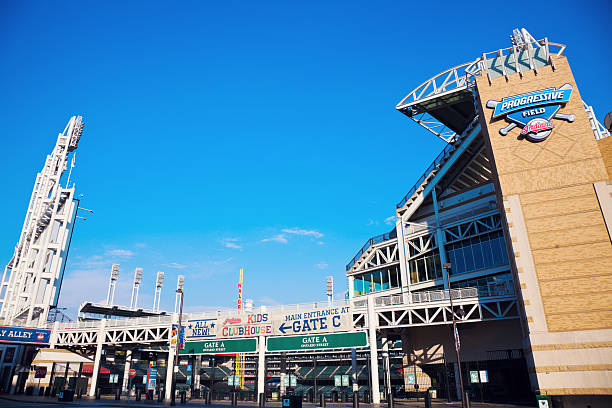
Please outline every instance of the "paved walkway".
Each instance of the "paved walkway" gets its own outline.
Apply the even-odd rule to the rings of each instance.
[[[36,397],[20,395],[0,395],[0,407],[63,407],[67,406],[84,407],[145,407],[168,406],[170,402],[158,403],[155,401],[141,401],[137,402],[132,399],[128,402],[126,396],[120,401],[115,401],[114,398],[108,398],[104,397],[99,400],[85,398],[66,403],[57,401],[57,398],[43,397]],[[176,407],[187,407],[191,406],[215,408],[228,408],[232,406],[229,401],[213,401],[213,404],[206,406],[203,400],[199,399],[193,399],[184,404],[177,400]],[[422,399],[418,401],[414,400],[395,400],[395,406],[403,408],[420,408],[424,407],[424,402]],[[472,402],[472,408],[522,408],[518,405]],[[448,402],[445,400],[434,400],[432,406],[435,408],[461,408],[461,402]],[[352,408],[352,403],[326,403],[329,408]],[[384,403],[379,405],[360,403],[360,408],[386,408],[388,404]],[[250,408],[257,407],[257,404],[252,402],[239,402],[237,407]],[[281,408],[281,402],[266,402],[266,407]],[[307,403],[303,403],[303,408],[318,408],[318,404]]]

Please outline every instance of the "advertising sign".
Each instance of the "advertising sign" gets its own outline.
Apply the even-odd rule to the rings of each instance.
[[[558,113],[562,105],[566,104],[570,99],[573,88],[571,84],[565,84],[557,89],[553,87],[513,96],[505,97],[500,101],[490,100],[485,104],[489,109],[494,109],[492,118],[496,118],[504,116],[510,124],[499,131],[502,136],[506,136],[510,130],[517,126],[522,128],[520,135],[533,142],[539,142],[545,140],[551,133],[555,125],[552,119],[559,119],[571,122],[575,121],[575,115]]]
[[[218,339],[203,341],[191,342],[187,342],[184,349],[179,350],[179,355],[206,354],[211,354],[242,353],[255,352],[257,349],[257,338],[248,338],[244,339]]]
[[[51,330],[43,329],[19,327],[4,326],[0,326],[0,342],[13,343],[42,344],[48,344],[50,336]]]
[[[217,324],[218,326],[216,336],[219,338],[246,337],[250,337],[262,335],[272,335],[272,322],[268,313],[262,313],[252,314],[235,312],[237,313],[228,314],[218,319]]]
[[[269,338],[267,342],[267,350],[271,351],[315,350],[337,348],[344,348],[363,347],[367,346],[367,337],[365,332],[352,332],[350,333],[322,334],[317,335],[278,337]]]
[[[479,383],[479,372],[477,371],[470,371],[470,382],[473,383]]]
[[[340,387],[342,383],[341,375],[334,375],[334,386],[336,387]]]
[[[172,327],[170,343],[170,350],[175,350],[177,346],[178,338],[178,325],[174,324],[173,323]]]
[[[209,318],[211,319],[187,320],[185,326],[185,341],[189,342],[190,341],[206,338],[211,338],[216,337],[216,326],[217,318]]]
[[[407,381],[408,385],[415,385],[416,383],[416,377],[414,373],[411,373],[407,374]]]
[[[342,375],[342,384],[340,385],[347,387],[345,386],[349,386],[349,375]]]
[[[147,391],[156,388],[157,372],[156,363],[154,362],[150,362],[147,374],[146,381]]]
[[[349,307],[331,307],[329,308],[308,310],[281,314],[275,317],[273,335],[285,335],[308,334],[347,331],[352,329]]]
[[[479,372],[480,378],[480,382],[483,383],[488,383],[488,375],[487,370],[480,370]]]
[[[47,367],[45,366],[37,366],[35,372],[35,378],[45,378],[47,373]]]

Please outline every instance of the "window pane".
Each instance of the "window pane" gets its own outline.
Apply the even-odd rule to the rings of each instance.
[[[479,237],[475,237],[474,239],[473,237],[473,250],[474,262],[474,266],[476,270],[483,269],[485,265],[484,263],[484,259],[481,246],[480,239]]]
[[[386,269],[381,271],[382,281],[382,290],[390,289],[388,288],[390,287],[389,280],[389,271]]]
[[[427,280],[426,273],[425,260],[422,258],[418,259],[417,258],[418,276],[419,282],[425,281]]]
[[[372,291],[371,277],[371,273],[367,273],[363,275],[364,283],[364,294],[371,293]]]
[[[399,274],[397,266],[393,266],[390,271],[390,284],[392,288],[400,287],[399,286],[399,282],[398,275]]]
[[[434,260],[432,255],[430,255],[425,258],[427,271],[427,279],[430,280],[435,278],[435,273]]]
[[[409,264],[410,266],[410,279],[411,283],[417,283],[418,281],[418,277],[416,264],[416,260],[411,260]]]
[[[373,277],[373,291],[380,291],[382,288],[381,276],[381,272],[380,271],[376,271],[371,273]]]
[[[362,276],[355,276],[354,279],[354,295],[356,296],[361,295],[364,293],[363,286],[363,280]]]

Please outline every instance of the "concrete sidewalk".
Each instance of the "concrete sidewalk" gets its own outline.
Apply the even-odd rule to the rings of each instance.
[[[72,402],[58,402],[57,398],[43,397],[36,397],[20,395],[2,395],[0,398],[0,407],[63,407],[67,406],[90,407],[142,407],[169,406],[170,402],[157,403],[157,401],[136,401],[132,399],[128,402],[126,397],[119,401],[114,400],[112,397],[104,397],[98,400],[88,398],[76,399]],[[181,404],[179,399],[175,402],[177,407],[187,407],[191,406],[217,408],[227,408],[231,407],[230,401],[215,401],[210,405],[205,405],[203,399],[192,399],[185,404]],[[519,405],[492,403],[472,402],[471,406],[474,408],[519,408],[524,406]],[[396,400],[395,405],[402,408],[423,408],[425,405],[422,399],[418,401],[414,400]],[[457,401],[448,403],[446,400],[434,400],[431,406],[439,408],[461,408],[461,403]],[[327,406],[335,408],[352,408],[352,403],[327,403]],[[387,408],[387,404],[383,403],[379,405],[359,403],[360,408]],[[238,403],[238,407],[248,408],[257,408],[257,403],[242,401]],[[281,408],[281,401],[274,401],[272,402],[266,402],[266,407]],[[308,403],[303,403],[303,408],[318,408],[318,404]]]

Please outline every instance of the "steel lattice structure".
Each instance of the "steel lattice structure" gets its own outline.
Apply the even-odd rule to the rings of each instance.
[[[75,188],[68,186],[69,179],[64,187],[59,183],[67,167],[68,155],[76,149],[83,130],[82,116],[72,116],[63,132],[58,135],[56,144],[51,154],[47,156],[43,168],[37,175],[20,236],[13,255],[4,270],[1,286],[2,291],[0,319],[9,324],[23,324],[40,327],[46,324],[50,308],[56,307],[60,289],[78,204],[78,200],[74,198]],[[73,159],[70,170],[75,165]]]

